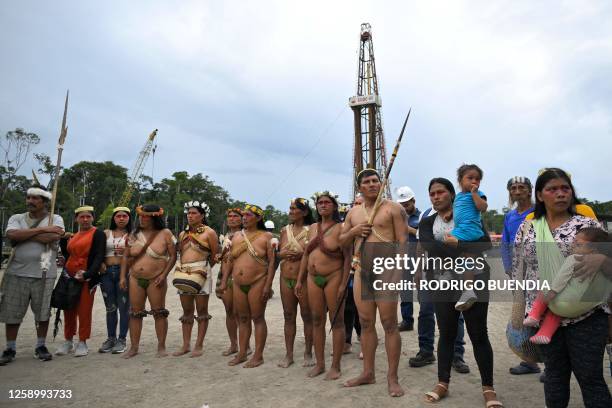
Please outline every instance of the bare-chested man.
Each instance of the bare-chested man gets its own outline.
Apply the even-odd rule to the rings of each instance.
[[[286,357],[278,363],[279,367],[286,368],[294,363],[293,354],[296,331],[296,319],[297,307],[299,303],[304,329],[305,346],[303,367],[308,367],[314,365],[312,357],[313,334],[312,317],[308,302],[307,290],[303,290],[301,299],[297,297],[294,291],[297,281],[301,260],[308,242],[309,227],[313,222],[312,212],[307,199],[302,198],[296,198],[290,203],[289,216],[290,224],[284,227],[281,231],[279,256],[282,260],[280,266],[281,270],[280,291],[284,314],[284,330],[286,349]]]
[[[190,341],[194,320],[198,321],[198,332],[194,349],[191,353],[191,357],[200,357],[203,352],[203,343],[211,316],[208,312],[209,296],[212,290],[212,277],[211,272],[215,262],[215,256],[218,250],[218,238],[216,232],[206,225],[206,220],[210,213],[210,209],[206,203],[198,201],[190,201],[184,204],[187,215],[188,228],[179,235],[179,244],[180,260],[175,267],[175,287],[178,279],[179,287],[182,275],[176,273],[199,274],[204,278],[203,283],[198,282],[201,286],[197,293],[179,289],[179,293],[184,315],[179,319],[182,324],[183,346],[172,355],[177,356],[184,355],[190,351]],[[197,309],[197,317],[193,314]]]
[[[338,208],[337,196],[329,191],[316,193],[314,197],[318,216],[318,223],[312,226],[309,233],[309,241],[300,265],[300,272],[295,290],[296,295],[300,298],[304,295],[303,284],[307,285],[308,299],[313,321],[313,334],[316,364],[308,373],[309,378],[322,374],[325,370],[325,342],[326,310],[332,323],[332,338],[333,352],[331,369],[326,376],[326,380],[334,380],[339,378],[341,374],[340,362],[343,353],[344,335],[344,314],[342,302],[344,288],[348,279],[348,268],[343,267],[350,262],[350,257],[345,257],[339,240],[341,229],[341,223]],[[336,311],[336,322],[332,321]]]
[[[361,343],[364,360],[363,371],[361,375],[344,383],[346,387],[375,383],[375,354],[378,342],[375,325],[377,307],[385,334],[385,345],[388,361],[388,371],[387,378],[389,394],[394,397],[402,396],[404,392],[398,381],[398,368],[401,351],[401,340],[397,327],[397,320],[398,304],[397,300],[362,300],[362,292],[369,289],[362,286],[362,275],[371,274],[371,271],[364,271],[357,267],[354,282],[354,298],[359,314],[361,325]],[[366,169],[358,174],[357,183],[364,200],[363,204],[352,208],[346,217],[340,237],[341,244],[349,246],[354,242],[356,249],[359,244],[360,238],[370,242],[397,242],[402,246],[406,238],[406,229],[405,212],[399,204],[388,200],[384,200],[374,218],[372,224],[368,224],[369,215],[373,208],[382,185],[379,174],[374,169]]]
[[[231,241],[234,235],[242,229],[242,209],[238,208],[231,208],[226,211],[226,223],[229,231],[224,235],[220,235],[221,247],[221,253],[217,255],[218,260],[221,264],[217,278],[217,284],[216,293],[217,297],[221,299],[224,305],[226,313],[226,327],[230,341],[230,345],[227,350],[221,352],[224,357],[238,352],[238,318],[233,303],[233,280],[229,273],[227,273],[225,284],[223,286],[225,290],[221,290],[223,278],[226,270],[231,267],[230,257],[231,245]]]
[[[130,358],[138,354],[139,344],[142,328],[142,319],[149,314],[153,315],[158,343],[157,357],[163,357],[167,356],[165,344],[168,328],[167,318],[170,312],[165,308],[165,300],[167,289],[167,277],[176,261],[176,240],[171,231],[165,228],[163,217],[163,209],[156,205],[150,204],[136,208],[139,216],[139,225],[129,236],[121,267],[120,287],[125,291],[128,286],[127,272],[129,268],[130,330],[130,349],[122,358]],[[145,310],[145,302],[148,297],[151,309],[150,313]]]
[[[233,236],[231,253],[232,263],[226,274],[232,274],[233,284],[234,306],[239,318],[239,353],[227,364],[236,365],[247,360],[248,346],[251,330],[251,320],[253,321],[255,332],[255,351],[250,359],[244,364],[244,368],[254,368],[264,363],[263,352],[267,336],[267,325],[265,319],[265,309],[271,293],[271,288],[275,272],[274,265],[274,250],[271,244],[272,234],[266,231],[263,220],[264,211],[259,206],[247,204],[243,212],[243,225],[244,229]],[[225,284],[227,277],[224,272],[223,281],[219,290],[225,290]]]

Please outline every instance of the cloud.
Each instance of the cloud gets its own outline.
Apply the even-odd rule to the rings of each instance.
[[[408,107],[414,110],[391,178],[395,186],[408,184],[415,190],[418,206],[426,207],[428,179],[439,175],[453,179],[457,167],[464,162],[476,162],[486,171],[483,186],[494,209],[506,203],[505,182],[517,173],[535,178],[538,168],[553,165],[569,169],[582,196],[600,200],[611,200],[612,190],[606,173],[612,148],[611,119],[612,86],[608,77],[612,63],[612,9],[608,2],[508,2],[416,2],[316,1],[300,4],[278,1],[190,2],[145,1],[92,3],[22,1],[9,5],[0,17],[0,45],[9,57],[0,68],[1,103],[0,122],[3,132],[21,126],[42,136],[41,151],[53,151],[58,132],[63,92],[70,87],[69,135],[65,157],[67,166],[82,160],[111,160],[130,168],[151,129],[159,128],[154,177],[168,176],[175,171],[203,172],[230,191],[232,197],[283,207],[291,197],[326,188],[338,191],[347,202],[351,189],[353,124],[347,101],[355,92],[360,23],[368,21],[372,27],[388,152],[392,148]]]

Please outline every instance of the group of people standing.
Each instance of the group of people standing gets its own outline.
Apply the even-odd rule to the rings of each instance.
[[[264,228],[264,210],[253,204],[226,210],[228,232],[220,237],[207,225],[208,205],[198,201],[185,202],[188,226],[177,238],[164,226],[163,209],[153,204],[137,207],[138,223],[134,227],[130,208],[115,207],[110,229],[103,231],[93,227],[94,208],[86,206],[74,210],[79,232],[67,238],[61,217],[54,216],[50,227],[46,207],[51,195],[41,187],[31,188],[27,194],[28,213],[11,216],[6,233],[15,248],[1,286],[0,321],[6,323],[7,348],[0,359],[1,366],[15,359],[17,330],[31,301],[37,324],[36,356],[43,361],[52,359],[44,343],[50,317],[49,304],[57,270],[54,265],[41,272],[40,257],[44,251],[55,251],[58,240],[66,261],[63,273],[82,284],[77,306],[65,311],[64,342],[55,354],[87,355],[95,290],[99,283],[105,300],[108,337],[98,351],[105,353],[124,353],[125,359],[138,355],[143,318],[153,315],[158,342],[157,356],[166,356],[168,274],[175,269],[173,283],[180,291],[183,344],[173,355],[201,356],[209,321],[208,304],[212,288],[212,266],[220,264],[215,292],[225,305],[229,345],[222,355],[234,355],[227,363],[252,368],[263,364],[267,330],[265,314],[277,266],[276,259],[280,258],[280,293],[283,307],[286,354],[277,366],[287,368],[293,364],[298,305],[303,323],[305,344],[303,365],[309,378],[325,373],[325,380],[336,380],[342,375],[341,358],[350,349],[353,327],[358,326],[364,371],[343,383],[349,387],[375,383],[376,322],[378,313],[385,334],[388,395],[396,397],[405,394],[397,376],[401,349],[400,331],[413,329],[411,299],[402,293],[402,322],[398,324],[398,292],[388,292],[370,297],[372,272],[359,255],[363,244],[407,245],[410,255],[447,258],[477,257],[491,245],[480,216],[486,207],[486,196],[478,189],[484,172],[475,165],[465,165],[458,170],[459,194],[449,179],[433,178],[427,187],[432,208],[422,214],[416,209],[413,191],[400,188],[398,202],[377,199],[383,184],[380,176],[373,168],[361,171],[356,181],[361,196],[342,220],[337,196],[328,190],[314,194],[314,214],[307,199],[293,198],[289,210],[290,224],[282,228],[279,242]],[[419,353],[408,361],[413,368],[433,363],[435,320],[440,331],[437,347],[438,381],[424,396],[425,403],[437,403],[448,396],[452,368],[461,373],[470,372],[463,359],[463,328],[465,323],[481,378],[482,393],[487,408],[503,407],[494,390],[492,349],[487,328],[489,293],[484,290],[419,291]],[[532,185],[526,177],[513,177],[507,185],[511,201],[518,204],[505,218],[503,242],[522,245],[502,247],[506,273],[515,278],[521,273],[538,280],[542,259],[534,248],[543,238],[536,231],[543,222],[566,256],[580,228],[601,228],[595,219],[579,215],[582,208],[568,174],[559,169],[545,169],[535,184],[535,205],[531,207]],[[612,402],[601,368],[608,330],[608,305],[604,302],[574,318],[563,319],[547,345],[541,345],[546,369],[545,392],[547,407],[567,407],[571,372],[577,377],[586,407],[610,407]],[[483,268],[466,276],[453,270],[419,268],[408,273],[416,280],[489,281],[491,271],[486,261]],[[585,277],[612,273],[612,256],[594,252],[579,258],[575,268]],[[328,318],[332,328],[332,356],[330,368],[326,370],[325,329]],[[536,361],[523,361],[515,370],[530,372],[538,370]],[[527,313],[538,295],[527,292]],[[198,325],[196,343],[191,347],[192,327]],[[75,346],[73,338],[77,333],[77,318],[79,340]],[[130,347],[125,343],[129,325]],[[249,343],[254,330],[254,351]],[[148,298],[151,311],[144,308]]]

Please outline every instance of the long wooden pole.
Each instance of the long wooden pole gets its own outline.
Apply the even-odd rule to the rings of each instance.
[[[67,133],[66,121],[69,96],[69,90],[67,90],[65,101],[64,111],[57,148],[57,157],[54,175],[51,202],[48,217],[48,226],[54,225],[53,221],[56,201],[57,201],[57,197],[58,183],[60,174],[62,153],[63,153],[63,147]],[[55,262],[55,259],[51,259],[53,252],[51,246],[53,244],[47,244],[45,251],[42,256],[44,257],[41,261],[42,281],[43,289],[41,292],[41,297],[40,316],[42,316],[44,305],[44,301],[47,273],[51,266],[51,262]]]

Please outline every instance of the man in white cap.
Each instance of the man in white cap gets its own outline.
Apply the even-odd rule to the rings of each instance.
[[[13,249],[0,288],[0,322],[5,323],[7,345],[0,358],[0,365],[5,365],[14,360],[16,353],[16,340],[20,325],[30,303],[37,325],[37,339],[34,356],[43,361],[51,360],[52,356],[45,345],[50,315],[50,302],[57,271],[56,263],[57,249],[56,244],[64,233],[63,219],[58,215],[54,215],[52,225],[49,226],[48,205],[53,195],[42,187],[37,186],[27,189],[26,205],[28,212],[11,216],[7,223],[6,236],[12,242]],[[41,258],[46,251],[49,244],[51,248],[51,259],[44,282],[41,264]]]
[[[416,253],[417,231],[421,212],[416,208],[415,201],[415,195],[412,189],[407,186],[403,186],[396,189],[397,201],[403,207],[407,214],[408,248],[408,255],[413,257]],[[400,307],[402,319],[398,326],[399,331],[412,331],[414,327],[412,292],[406,291],[401,293],[401,302]]]

